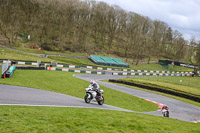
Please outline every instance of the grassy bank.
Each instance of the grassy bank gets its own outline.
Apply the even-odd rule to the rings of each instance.
[[[95,66],[99,66],[90,61],[89,59],[85,58],[64,57],[57,57],[49,56],[49,58],[45,58],[38,56],[25,53],[12,50],[2,47],[0,47],[0,59],[20,60],[31,61],[39,61],[48,62],[55,61],[58,63],[62,63],[76,65],[82,65],[86,66],[88,65]],[[168,69],[159,65],[159,64],[154,63],[146,64],[141,64],[135,65],[130,63],[130,68],[128,69],[141,70],[148,70],[165,71],[169,71],[167,70],[174,71],[193,71],[193,69],[177,66],[170,67],[170,69]],[[22,51],[31,53],[36,54],[47,54],[71,56],[88,56],[88,54],[84,53],[79,53],[63,52],[49,51],[43,50],[39,51],[36,49],[25,48],[15,47],[15,49]],[[113,55],[113,56],[113,57],[118,58],[117,56]],[[125,60],[124,58],[121,58],[119,59]],[[107,66],[100,66],[103,67],[109,67]],[[112,55],[108,55],[108,56],[112,56]],[[117,68],[119,68],[118,66]],[[127,69],[126,67],[125,69]]]
[[[21,52],[12,50],[2,47],[0,47],[0,59],[5,59],[14,60],[18,60],[33,61],[37,61],[50,62],[53,60],[51,59],[45,58],[38,56],[33,55]]]
[[[51,51],[43,50],[43,49],[39,51],[37,48],[31,49],[31,45],[30,47],[29,45],[30,48],[20,47],[14,47],[14,48],[19,50],[22,51],[31,53],[40,54],[54,55],[58,55],[71,56],[89,56],[85,53],[76,52],[64,51],[66,52]]]
[[[48,58],[58,61],[68,63],[66,64],[71,64],[79,66],[83,65],[84,66],[88,66],[86,65],[93,66],[99,66],[95,64],[87,58],[79,58],[65,57],[57,57],[49,56]]]
[[[145,77],[141,79],[147,81],[152,81],[152,82],[156,81],[157,82],[168,83],[170,84],[183,86],[187,87],[194,88],[200,91],[200,78],[198,77],[155,77],[147,78],[149,77]],[[182,87],[180,88],[179,86],[180,90]]]
[[[199,94],[200,93],[199,89],[199,78],[197,77],[190,77],[192,78],[186,77],[142,77],[140,78],[128,78],[120,79],[127,81],[140,83],[148,85],[156,85],[163,86],[163,88],[168,87],[174,88],[181,91],[185,91],[187,95],[187,92],[195,94]],[[182,101],[188,103],[198,106],[200,106],[200,103],[187,99],[171,95],[160,92],[149,90],[133,86],[126,85],[118,83],[113,83],[122,86],[123,86],[135,89],[146,91],[153,93],[160,94],[158,95],[163,95],[169,97]],[[185,81],[190,82],[189,85],[186,83],[184,84],[183,82],[187,82]],[[182,80],[182,83],[178,83],[178,85],[176,81],[180,82],[180,80]],[[105,80],[103,81],[107,82],[109,81]],[[167,80],[168,82],[165,81]]]
[[[182,92],[188,93],[200,96],[200,86],[199,77],[191,77],[193,78],[185,77],[146,77],[142,78],[129,78],[121,79],[130,82],[132,82],[149,86],[155,87],[159,87],[164,89],[175,90]]]
[[[79,132],[84,133],[89,132],[108,133],[114,133],[118,132],[123,133],[159,133],[157,132],[167,133],[171,132],[176,133],[196,133],[200,132],[200,123],[194,124],[196,123],[192,123],[161,117],[148,115],[136,113],[123,112],[117,111],[101,110],[91,109],[69,108],[63,108],[41,107],[31,107],[9,106],[1,106],[0,115],[0,129],[1,133],[14,132],[25,132],[23,133],[32,132],[51,133],[70,132],[75,133]]]
[[[52,91],[70,95],[75,96],[80,98],[84,98],[85,92],[84,88],[88,87],[89,83],[89,82],[73,77],[73,73],[74,75],[75,73],[68,72],[54,71],[42,71],[34,70],[36,71],[24,70],[16,70],[14,74],[11,78],[4,79],[0,79],[0,84],[6,84],[13,85],[22,86],[40,89]],[[105,104],[116,106],[127,109],[137,111],[148,111],[157,110],[157,105],[152,103],[150,103],[142,99],[111,89],[101,86],[103,87],[100,88],[104,90]]]

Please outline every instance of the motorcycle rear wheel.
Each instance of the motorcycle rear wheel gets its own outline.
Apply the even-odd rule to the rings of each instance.
[[[169,117],[169,112],[167,111],[166,117]]]
[[[104,101],[104,97],[102,95],[102,101],[98,100],[98,104],[101,105],[103,105]]]

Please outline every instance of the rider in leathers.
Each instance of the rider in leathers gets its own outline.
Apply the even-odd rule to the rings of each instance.
[[[93,87],[91,88],[97,92],[97,96],[100,96],[101,99],[101,96],[99,84],[93,80],[91,80],[90,82],[90,86]]]
[[[168,111],[169,109],[167,105],[164,105],[161,110],[165,110],[164,109]]]
[[[168,111],[167,117],[169,117],[169,107],[166,105],[164,105],[161,110],[162,111],[166,110],[167,111]]]

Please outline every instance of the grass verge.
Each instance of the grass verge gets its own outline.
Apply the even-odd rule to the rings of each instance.
[[[176,99],[180,101],[181,101],[191,104],[195,105],[200,107],[200,103],[187,99],[175,96],[164,93],[159,92],[145,89],[133,86],[126,85],[118,83],[112,83],[114,84],[126,87],[134,89],[136,89],[149,92],[161,95],[166,96],[171,98]],[[107,80],[103,80],[101,81],[108,82],[108,80]]]
[[[167,133],[171,132],[176,133],[196,133],[200,132],[200,128],[199,127],[200,123],[192,123],[161,117],[148,115],[144,114],[124,112],[117,111],[101,110],[92,109],[70,108],[64,108],[42,107],[34,107],[12,106],[1,106],[0,115],[0,127],[1,133],[14,132],[32,132],[51,133],[70,132],[75,133],[79,132],[84,133],[92,132],[105,133],[114,133],[118,132],[123,133],[159,133],[157,132]]]
[[[59,57],[49,56],[48,58],[58,61],[68,63],[66,64],[71,64],[81,66],[81,65],[85,66],[89,65],[94,66],[99,66],[95,64],[87,58],[79,58],[65,57]]]
[[[157,87],[165,89],[179,92],[183,93],[198,96],[196,95],[200,96],[200,89],[199,85],[200,85],[198,77],[191,78],[187,77],[145,77],[147,78],[143,77],[145,78],[130,78],[118,79],[121,80],[135,83],[149,86],[153,87]],[[183,82],[187,82],[186,81],[192,85],[190,86],[188,86],[188,84],[183,85],[182,83]],[[182,82],[180,83],[179,84],[180,79]],[[178,83],[176,82],[177,80],[178,82]],[[168,81],[165,81],[166,80]]]

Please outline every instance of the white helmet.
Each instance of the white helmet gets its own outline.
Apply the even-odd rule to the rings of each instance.
[[[164,103],[163,107],[167,107],[166,103],[165,105]]]
[[[91,80],[90,83],[92,85],[96,82],[93,80]]]

